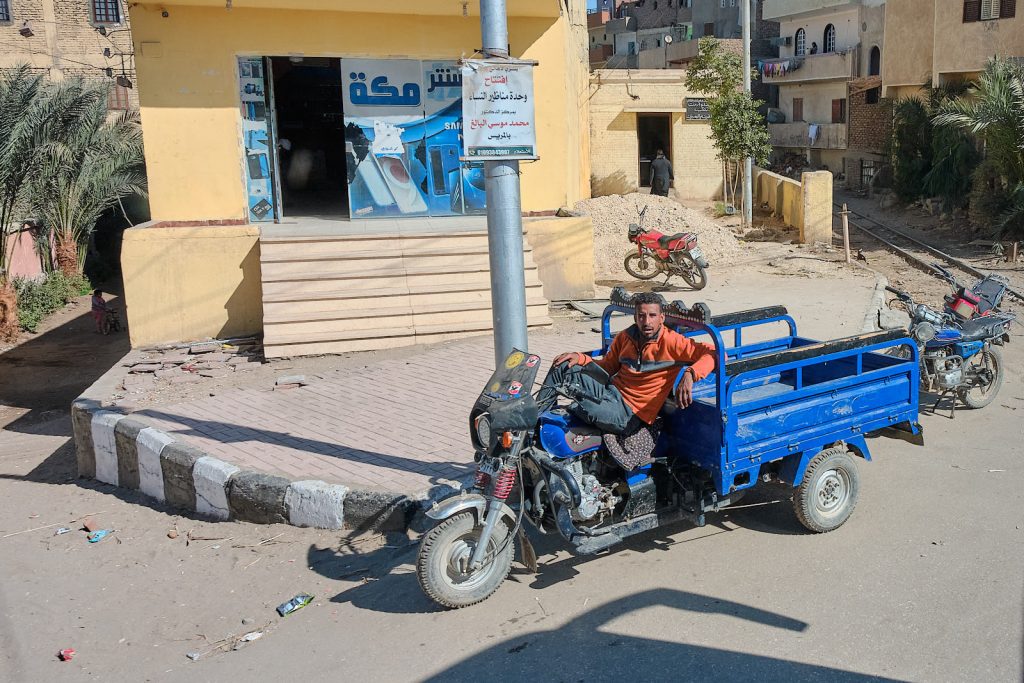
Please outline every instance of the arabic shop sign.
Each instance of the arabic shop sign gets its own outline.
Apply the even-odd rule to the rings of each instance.
[[[686,120],[711,120],[710,112],[707,100],[703,98],[686,98]]]
[[[462,70],[463,95],[464,157],[480,159],[536,159],[536,144],[532,71],[534,62],[464,60]]]

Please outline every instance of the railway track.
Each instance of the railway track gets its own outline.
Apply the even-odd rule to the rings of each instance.
[[[859,213],[848,209],[848,222],[851,227],[882,243],[913,266],[929,274],[938,276],[939,270],[931,264],[939,260],[965,284],[984,277],[989,274],[969,263],[944,252],[891,226]],[[1024,279],[1020,274],[1007,271],[996,271],[1009,280],[1010,286],[1007,293],[1019,302],[1024,302]],[[833,203],[836,216],[840,216],[842,207],[839,203]]]

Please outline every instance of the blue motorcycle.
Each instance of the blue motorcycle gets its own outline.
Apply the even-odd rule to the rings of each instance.
[[[1006,312],[994,312],[966,319],[955,312],[948,300],[944,312],[939,312],[922,303],[916,303],[907,291],[887,286],[886,290],[897,296],[889,305],[893,308],[903,308],[910,316],[910,335],[917,342],[920,365],[921,390],[939,393],[936,405],[945,395],[953,394],[952,415],[958,402],[974,409],[984,408],[994,400],[1003,382],[1005,372],[1001,353],[997,347],[1009,342],[1009,329],[1015,318],[1014,314]]]

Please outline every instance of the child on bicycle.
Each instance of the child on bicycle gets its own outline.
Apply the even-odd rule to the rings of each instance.
[[[95,289],[91,299],[91,312],[96,324],[96,330],[99,334],[103,332],[102,325],[108,310],[110,310],[103,298],[103,292],[99,289]]]

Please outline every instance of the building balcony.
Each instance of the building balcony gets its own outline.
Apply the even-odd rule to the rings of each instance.
[[[796,18],[831,12],[840,9],[845,9],[862,5],[862,0],[764,0],[762,14],[763,19],[767,21],[779,21],[785,19]]]
[[[781,84],[817,81],[847,80],[859,76],[859,46],[852,46],[841,51],[808,55],[800,57],[788,57],[758,61],[763,82],[771,84]]]
[[[843,123],[813,124],[806,122],[768,124],[771,145],[775,147],[806,149],[806,148],[828,150],[846,150],[848,141],[847,124]],[[812,143],[810,135],[812,125],[817,126],[817,135]]]

